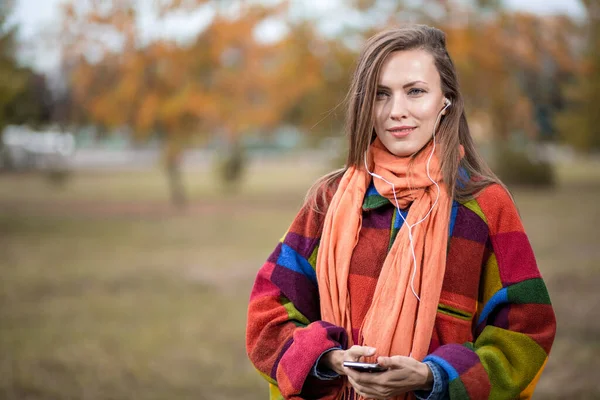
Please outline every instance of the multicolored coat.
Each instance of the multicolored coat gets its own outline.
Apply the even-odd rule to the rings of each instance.
[[[435,363],[447,373],[449,397],[453,399],[509,399],[530,397],[548,357],[555,333],[555,317],[546,288],[536,264],[533,252],[516,209],[508,193],[500,185],[491,185],[482,191],[475,200],[453,204],[449,232],[447,264],[439,306],[427,360]],[[247,350],[250,360],[270,385],[270,399],[298,399],[326,397],[342,384],[342,379],[320,380],[310,373],[322,352],[335,347],[347,348],[348,333],[342,328],[320,320],[318,285],[315,270],[318,249],[325,214],[304,207],[298,214],[287,232],[258,273],[250,298],[247,329]],[[351,262],[349,282],[353,326],[359,326],[369,305],[383,261],[402,223],[397,210],[371,186],[363,203],[363,223]]]

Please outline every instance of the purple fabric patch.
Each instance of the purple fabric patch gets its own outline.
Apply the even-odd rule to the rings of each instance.
[[[488,324],[491,324],[499,328],[505,329],[509,329],[509,316],[510,306],[502,306],[495,315],[488,318]]]
[[[282,244],[283,243],[278,243],[276,247],[268,258],[267,261],[271,263],[276,264],[281,252]]]
[[[346,332],[345,328],[335,325],[325,321],[319,321],[318,323],[326,329],[328,338],[333,341],[340,345],[344,349],[348,349],[348,336]]]
[[[479,362],[479,358],[476,353],[461,345],[457,344],[448,344],[438,348],[433,354],[438,356],[450,362],[460,376],[461,375]]]
[[[292,302],[296,309],[306,317],[310,321],[317,321],[320,317],[320,311],[318,289],[307,277],[299,273],[284,267],[276,265],[270,279],[281,291],[284,296]]]
[[[391,225],[391,216],[394,210],[394,207],[380,207],[363,213],[363,217],[362,226],[365,228],[389,229]]]
[[[485,243],[488,239],[489,234],[488,227],[484,221],[475,213],[471,210],[463,206],[458,208],[458,210],[452,236],[464,238],[473,241],[481,243]]]
[[[314,250],[315,246],[319,239],[311,238],[307,238],[303,236],[293,232],[288,232],[284,240],[284,243],[291,247],[302,256],[307,259],[309,258]]]

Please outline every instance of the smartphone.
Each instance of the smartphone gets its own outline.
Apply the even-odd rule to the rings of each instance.
[[[383,372],[387,370],[387,368],[385,368],[376,363],[353,362],[349,361],[344,361],[343,364],[344,366],[355,370],[359,372],[365,372],[374,373]]]

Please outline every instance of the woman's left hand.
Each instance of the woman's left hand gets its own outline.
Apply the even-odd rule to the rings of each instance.
[[[431,371],[427,365],[410,357],[398,356],[386,357],[380,356],[376,361],[382,366],[388,368],[386,372],[374,373],[358,372],[349,368],[344,367],[350,383],[358,394],[365,398],[370,399],[384,400],[408,392],[416,390],[429,390],[432,388],[433,378]]]

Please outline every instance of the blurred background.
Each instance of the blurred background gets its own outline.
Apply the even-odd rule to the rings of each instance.
[[[319,176],[344,164],[343,101],[358,52],[367,37],[386,27],[423,22],[443,29],[459,74],[472,132],[484,156],[513,192],[555,306],[559,325],[554,347],[535,399],[600,399],[600,322],[599,318],[600,252],[598,237],[600,193],[600,0],[254,0],[1,0],[0,15],[0,399],[266,399],[267,387],[246,358],[244,337],[247,302],[254,276],[294,217],[308,188]]]

